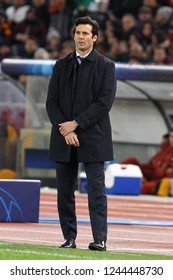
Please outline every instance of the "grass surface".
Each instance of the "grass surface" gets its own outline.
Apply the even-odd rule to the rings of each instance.
[[[6,243],[1,242],[0,245],[0,260],[173,260],[173,256],[159,255],[154,254],[130,253],[122,253],[114,252],[107,250],[106,252],[102,252],[92,251],[84,249],[65,249],[54,246],[33,245],[27,244]]]

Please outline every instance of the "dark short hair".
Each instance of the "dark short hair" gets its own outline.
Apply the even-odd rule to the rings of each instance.
[[[77,26],[81,24],[88,24],[92,26],[92,32],[93,36],[96,35],[98,36],[99,29],[99,25],[97,21],[90,18],[91,17],[85,16],[87,17],[81,17],[77,19],[74,25],[73,29],[73,33],[74,35]]]

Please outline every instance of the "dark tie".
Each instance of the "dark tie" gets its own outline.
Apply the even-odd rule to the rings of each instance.
[[[80,56],[77,56],[78,63],[81,64],[82,62],[85,58]]]

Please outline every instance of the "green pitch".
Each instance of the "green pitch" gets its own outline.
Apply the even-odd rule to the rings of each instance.
[[[108,250],[105,252],[100,252],[92,251],[85,249],[65,249],[54,246],[32,245],[1,242],[0,245],[0,260],[173,260],[173,256],[160,255],[152,254],[130,253],[123,253],[113,252]]]

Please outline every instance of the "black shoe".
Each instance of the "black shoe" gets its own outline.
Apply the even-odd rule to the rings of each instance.
[[[93,242],[89,244],[88,248],[91,250],[102,251],[106,251],[106,243],[103,241],[99,240],[94,242]]]
[[[64,242],[66,243],[64,243],[58,247],[61,248],[76,248],[76,244],[74,239],[70,238],[71,239],[68,239]]]

